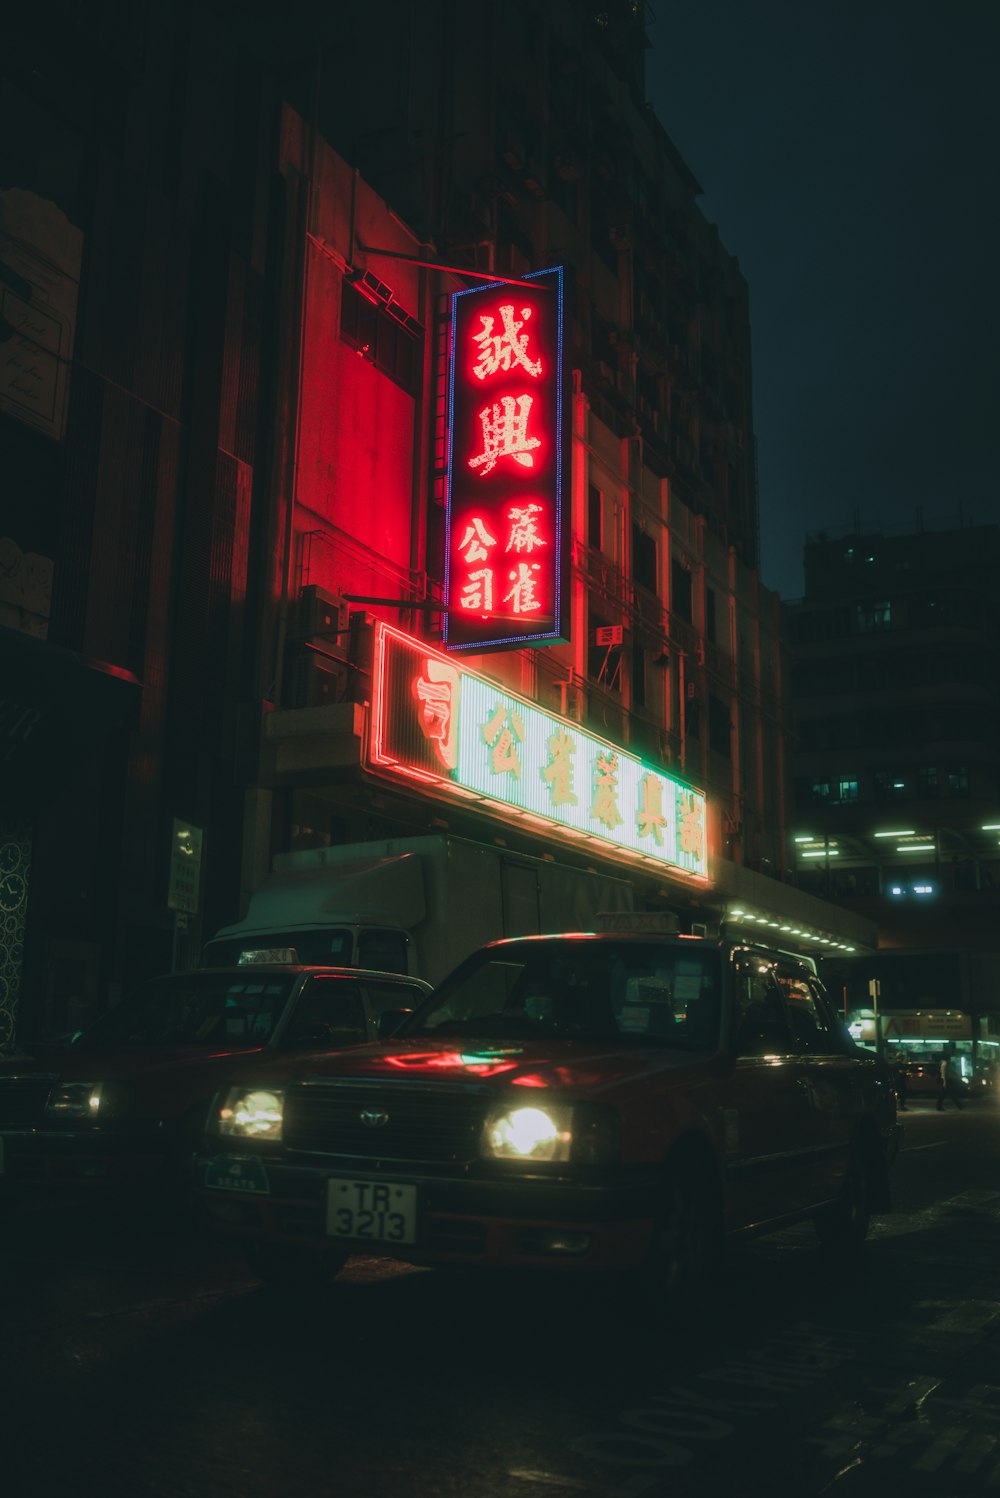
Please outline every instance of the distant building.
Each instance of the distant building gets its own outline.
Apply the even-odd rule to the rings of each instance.
[[[1000,949],[1000,607],[997,590],[1000,526],[970,525],[906,535],[860,534],[811,541],[805,548],[805,596],[786,608],[794,660],[791,676],[796,737],[794,817],[791,824],[798,884],[876,921],[882,947]]]

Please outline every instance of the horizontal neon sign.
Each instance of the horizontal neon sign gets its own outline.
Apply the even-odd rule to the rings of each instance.
[[[568,836],[604,843],[608,850],[652,860],[692,878],[707,880],[706,800],[703,792],[582,728],[574,721],[551,714],[389,626],[377,623],[369,764],[429,782],[460,797],[472,795]]]

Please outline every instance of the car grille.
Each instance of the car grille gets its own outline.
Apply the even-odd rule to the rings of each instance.
[[[286,1093],[283,1135],[288,1149],[360,1158],[435,1163],[467,1161],[477,1157],[479,1138],[491,1096],[487,1089],[396,1084],[362,1084],[314,1081],[297,1085]],[[387,1115],[385,1124],[373,1126],[362,1121],[365,1111]]]
[[[47,1098],[56,1078],[52,1076],[32,1076],[28,1077],[0,1077],[0,1125],[31,1125],[42,1122]]]

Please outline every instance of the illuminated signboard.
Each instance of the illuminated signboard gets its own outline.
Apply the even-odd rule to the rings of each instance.
[[[518,815],[566,838],[604,845],[607,851],[645,859],[697,880],[707,880],[706,803],[703,793],[656,766],[503,688],[381,622],[376,631],[369,765],[429,783],[449,794],[481,800],[510,815]]]
[[[483,651],[565,640],[568,609],[566,529],[562,509],[566,473],[563,347],[563,270],[557,267],[524,278],[535,285],[487,284],[456,293],[452,299],[445,577],[445,649]]]

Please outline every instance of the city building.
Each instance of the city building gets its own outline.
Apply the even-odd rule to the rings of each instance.
[[[946,1042],[966,1047],[966,1061],[991,1067],[1000,1028],[1000,766],[998,656],[1000,621],[994,578],[1000,555],[1000,527],[971,524],[904,535],[852,533],[812,540],[805,548],[805,597],[787,608],[794,659],[791,682],[796,725],[794,844],[800,885],[864,915],[878,926],[880,951],[828,960],[824,975],[850,1015],[870,1030],[873,1043],[898,1045],[901,1054],[939,1056]]]
[[[970,524],[903,535],[854,533],[809,541],[805,548],[805,597],[786,608],[794,657],[791,681],[796,730],[794,843],[796,875],[801,886],[865,914],[879,925],[881,947],[996,948],[1000,897],[1000,619],[995,580],[1000,557],[1000,526]]]
[[[871,922],[789,882],[787,661],[778,598],[759,581],[747,284],[698,206],[699,186],[643,99],[643,6],[511,5],[499,24],[480,7],[384,5],[378,23],[328,7],[149,4],[46,22],[46,48],[13,49],[3,62],[6,137],[20,142],[1,184],[6,361],[0,415],[10,505],[0,520],[4,743],[11,767],[0,800],[0,858],[9,863],[2,958],[4,1039],[75,1028],[138,976],[196,961],[204,938],[237,916],[277,860],[433,829],[634,881],[637,907],[696,931],[760,923],[813,953],[875,945]],[[449,726],[457,688],[485,704],[471,731],[489,772],[463,780]],[[582,792],[561,777],[574,752],[594,765]]]

